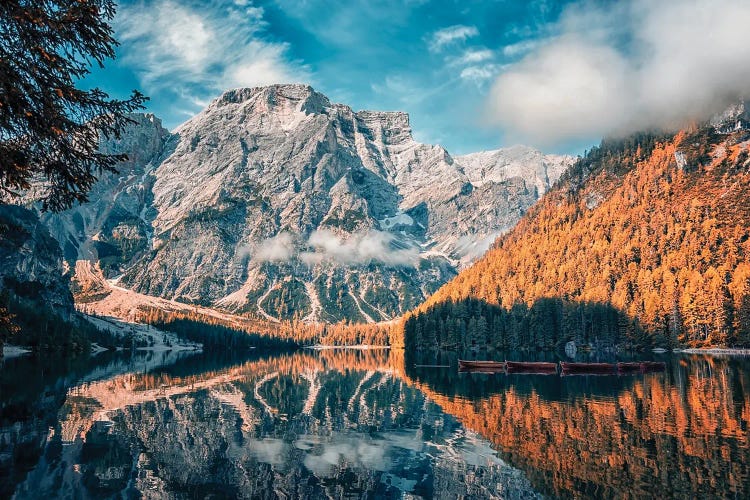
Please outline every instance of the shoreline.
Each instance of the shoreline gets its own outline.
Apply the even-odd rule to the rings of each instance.
[[[391,346],[367,345],[328,345],[317,344],[313,345],[307,346],[302,346],[303,349],[321,350],[340,349],[365,350],[386,349],[391,349]]]
[[[750,356],[750,348],[687,348],[689,349],[674,350],[675,353],[696,354],[728,355],[737,356]]]

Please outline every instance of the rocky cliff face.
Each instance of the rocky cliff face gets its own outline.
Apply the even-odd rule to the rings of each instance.
[[[0,290],[8,290],[18,299],[35,302],[45,307],[49,307],[67,318],[73,310],[73,299],[68,286],[70,277],[65,274],[64,264],[58,243],[33,211],[14,205],[5,205],[0,203]]]
[[[89,202],[60,213],[43,213],[41,217],[61,246],[66,260],[72,265],[77,260],[99,261],[104,270],[116,272],[124,266],[129,265],[149,251],[150,227],[148,220],[152,199],[153,169],[158,163],[162,154],[167,154],[167,144],[172,135],[162,127],[159,119],[150,114],[132,115],[134,123],[126,129],[119,139],[105,140],[101,146],[102,151],[109,154],[128,153],[129,160],[119,165],[117,173],[104,173],[89,193]]]
[[[301,84],[230,90],[170,135],[153,116],[143,115],[119,142],[105,145],[106,150],[131,153],[131,159],[116,175],[106,175],[91,193],[90,202],[59,215],[44,218],[64,247],[66,259],[98,260],[107,277],[121,276],[119,283],[146,294],[255,314],[273,319],[377,321],[390,318],[412,308],[483,251],[496,236],[511,227],[573,160],[566,157],[552,157],[521,147],[454,158],[440,146],[420,144],[412,138],[407,114],[396,112],[356,112]]]

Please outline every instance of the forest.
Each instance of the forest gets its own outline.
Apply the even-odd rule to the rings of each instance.
[[[12,327],[3,332],[0,328],[0,348],[5,341],[25,346],[36,352],[61,352],[73,354],[89,351],[92,343],[108,348],[113,348],[124,345],[122,341],[108,332],[98,329],[77,313],[70,314],[67,318],[62,316],[61,311],[26,300],[10,293],[7,289],[0,292],[0,311],[6,311],[12,321]]]
[[[606,304],[569,302],[558,298],[543,298],[535,301],[530,307],[518,302],[508,309],[474,298],[467,298],[456,302],[450,301],[436,304],[426,311],[414,314],[402,325],[407,349],[449,349],[461,352],[488,348],[502,351],[525,350],[553,350],[562,348],[565,343],[572,340],[579,346],[587,346],[600,352],[615,351],[617,347],[638,348],[646,346],[669,347],[676,345],[664,339],[655,339],[646,335],[638,323],[620,311]]]
[[[502,348],[552,348],[570,340],[592,345],[627,347],[676,346],[750,346],[750,208],[750,165],[747,142],[750,135],[745,129],[722,135],[709,126],[696,126],[670,137],[657,134],[640,134],[626,139],[605,141],[581,158],[537,205],[479,261],[444,286],[403,320],[406,347],[427,348],[433,346],[452,348],[487,346]]]
[[[181,313],[171,312],[155,309],[149,309],[143,312],[139,320],[161,330],[173,332],[183,339],[202,344],[204,351],[226,351],[233,352],[252,349],[267,350],[275,350],[296,349],[299,345],[291,339],[270,334],[270,333],[249,328],[243,328],[227,323],[223,323],[212,318]]]
[[[367,324],[360,324],[341,322],[332,324],[318,323],[304,323],[298,320],[275,322],[255,318],[234,316],[224,319],[195,312],[166,311],[153,308],[145,308],[138,314],[137,321],[152,325],[157,328],[173,332],[189,340],[204,344],[204,349],[241,349],[253,347],[257,348],[284,349],[300,346],[329,345],[343,346],[362,345],[384,346],[389,345],[397,347],[402,346],[402,328],[398,322]]]

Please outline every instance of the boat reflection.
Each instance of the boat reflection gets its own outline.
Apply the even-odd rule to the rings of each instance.
[[[668,359],[664,373],[648,373],[625,377],[550,377],[526,375],[501,377],[457,372],[453,370],[425,370],[406,365],[406,377],[446,412],[455,416],[463,425],[490,440],[506,461],[525,472],[535,488],[547,494],[563,497],[578,496],[611,498],[656,497],[706,498],[715,496],[745,498],[750,495],[750,440],[748,432],[750,417],[750,364],[746,359],[676,355]]]
[[[137,496],[146,492],[153,497],[255,497],[273,491],[279,496],[312,498],[408,495],[439,498],[508,496],[535,497],[537,492],[556,497],[748,497],[750,493],[748,425],[750,418],[750,370],[746,360],[692,355],[665,357],[666,371],[603,377],[566,377],[530,374],[458,373],[456,359],[405,361],[403,352],[338,350],[303,351],[288,354],[222,359],[201,355],[160,364],[140,364],[40,377],[27,393],[14,374],[36,380],[28,370],[0,371],[0,383],[4,389],[0,419],[0,493],[20,498]]]

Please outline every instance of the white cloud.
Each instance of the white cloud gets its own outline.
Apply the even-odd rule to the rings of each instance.
[[[259,243],[252,254],[253,260],[273,262],[284,262],[290,260],[296,252],[295,247],[295,239],[289,232],[281,232],[275,236],[267,239]]]
[[[514,58],[525,54],[540,47],[544,42],[540,39],[532,39],[528,40],[525,40],[512,44],[504,46],[502,50],[504,56],[510,58]]]
[[[498,74],[503,66],[493,63],[482,65],[476,65],[463,68],[459,76],[463,79],[471,81],[479,85],[483,84]]]
[[[464,41],[479,34],[478,30],[475,26],[455,25],[441,29],[433,33],[428,43],[429,51],[436,52],[441,52],[445,47],[455,43]]]
[[[750,3],[731,0],[630,0],[615,7],[586,2],[569,7],[555,28],[556,36],[544,44],[534,48],[520,61],[498,77],[489,96],[493,119],[517,140],[531,141],[539,145],[550,145],[569,140],[624,133],[651,127],[675,128],[688,120],[706,118],[739,96],[750,93]]]
[[[417,247],[399,248],[393,234],[387,232],[372,230],[341,236],[327,229],[312,231],[309,237],[305,240],[285,231],[258,243],[240,248],[237,252],[240,257],[251,257],[254,261],[267,262],[287,262],[297,259],[309,265],[313,265],[326,261],[347,265],[357,265],[377,262],[394,266],[415,266],[419,259],[419,253]]]
[[[300,259],[309,264],[314,264],[326,260],[347,264],[365,264],[373,261],[398,266],[415,265],[419,257],[417,249],[412,247],[408,248],[394,248],[394,237],[391,233],[374,230],[354,234],[345,239],[340,237],[331,231],[323,229],[315,231],[309,236],[308,245],[314,250],[301,253]]]
[[[249,1],[221,2],[176,2],[172,0],[144,0],[137,3],[122,6],[115,20],[116,35],[122,43],[122,56],[126,63],[134,68],[147,92],[170,88],[179,94],[190,96],[190,100],[200,102],[207,96],[229,88],[301,81],[307,77],[306,67],[287,59],[287,44],[269,41],[263,38],[266,23],[263,19],[264,12],[262,8],[252,6]]]
[[[497,113],[499,121],[514,133],[540,140],[567,139],[608,130],[627,113],[622,97],[627,91],[627,64],[617,52],[605,46],[590,46],[583,40],[573,37],[569,37],[554,44],[526,59],[499,77],[491,92],[492,104]]]
[[[471,48],[464,51],[460,56],[448,58],[449,64],[458,66],[461,65],[474,64],[490,60],[494,58],[494,54],[491,50],[484,48]]]

